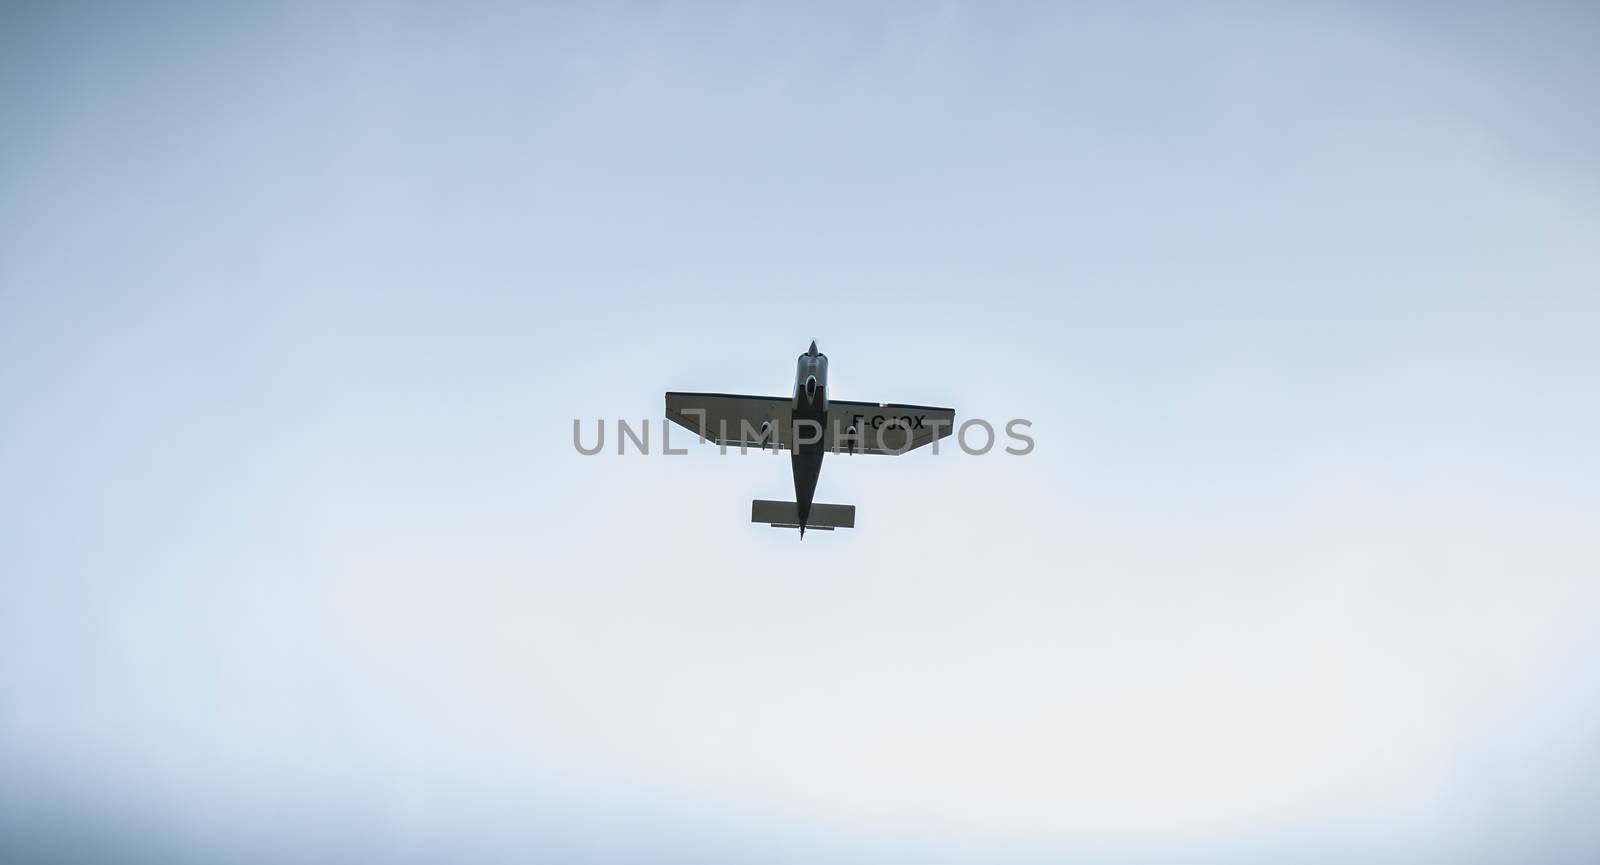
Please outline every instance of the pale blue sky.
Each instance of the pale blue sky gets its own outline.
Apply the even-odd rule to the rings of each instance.
[[[1598,852],[1599,609],[1600,131],[1594,110],[1600,16],[1587,6],[1318,4],[1310,7],[939,4],[480,6],[363,4],[33,6],[0,12],[0,851],[79,861],[1020,862],[1590,862]],[[663,390],[784,393],[811,337],[830,355],[835,396],[956,406],[961,417],[1032,418],[1035,454],[828,460],[818,499],[858,505],[860,529],[807,538],[748,524],[749,499],[789,494],[788,461],[768,456],[580,457],[570,445],[572,418],[659,418]]]

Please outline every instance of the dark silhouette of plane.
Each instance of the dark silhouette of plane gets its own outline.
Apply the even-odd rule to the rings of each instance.
[[[855,506],[812,502],[824,456],[827,452],[898,455],[952,434],[955,409],[914,405],[829,400],[827,383],[828,359],[812,340],[808,350],[799,356],[793,392],[791,398],[711,393],[667,392],[665,398],[667,419],[724,448],[790,449],[796,501],[790,502],[754,500],[751,521],[784,528],[798,528],[803,539],[806,529],[854,528]]]

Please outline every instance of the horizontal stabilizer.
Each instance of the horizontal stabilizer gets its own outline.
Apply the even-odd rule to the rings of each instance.
[[[769,524],[775,527],[793,528],[799,525],[798,503],[762,500],[754,500],[752,504],[752,522]],[[855,506],[834,504],[814,503],[808,515],[807,527],[824,530],[839,528],[853,528],[855,524]]]

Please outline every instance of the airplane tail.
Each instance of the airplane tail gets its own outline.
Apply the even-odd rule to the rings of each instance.
[[[855,505],[812,503],[806,528],[830,531],[839,528],[855,528]],[[781,528],[797,528],[799,524],[798,503],[763,500],[753,500],[752,505],[752,523],[764,523]]]

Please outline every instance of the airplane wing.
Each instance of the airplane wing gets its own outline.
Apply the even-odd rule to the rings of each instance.
[[[898,455],[953,434],[955,410],[950,408],[897,404],[830,400],[827,427],[824,433],[825,448],[832,452]],[[847,432],[853,425],[857,433],[852,437]]]
[[[666,392],[665,397],[667,419],[714,443],[731,447],[764,447],[787,448],[793,443],[790,422],[792,405],[791,398],[710,393]]]
[[[789,397],[780,397],[707,393],[669,392],[665,394],[667,419],[715,444],[734,447],[790,449],[796,437],[813,436],[812,430],[791,428],[792,403]],[[827,422],[821,433],[825,450],[840,453],[898,455],[953,434],[955,409],[912,405],[830,400]],[[857,431],[853,438],[848,431],[853,425]]]

